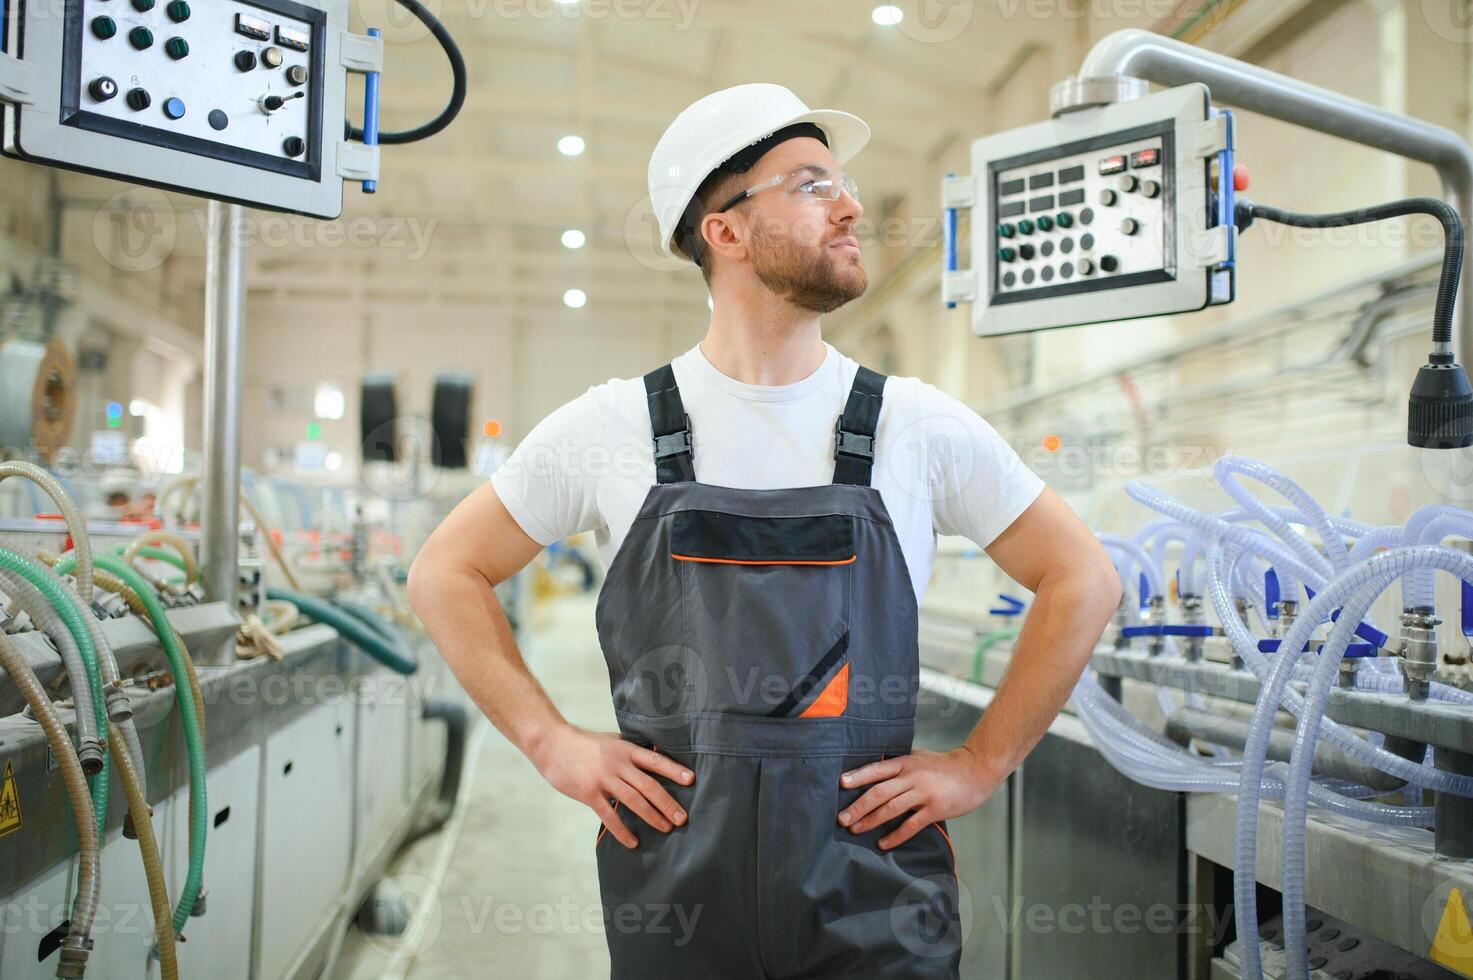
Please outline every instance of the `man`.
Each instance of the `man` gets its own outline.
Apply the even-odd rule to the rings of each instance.
[[[664,249],[700,264],[715,304],[701,344],[644,377],[597,385],[538,424],[503,467],[453,511],[420,551],[409,576],[411,602],[468,693],[557,790],[592,807],[603,823],[596,846],[614,977],[957,977],[960,931],[929,921],[958,907],[954,860],[943,822],[979,807],[1034,746],[1064,703],[1119,598],[1119,580],[1092,534],[973,411],[916,378],[884,377],[861,367],[821,340],[819,316],[861,295],[868,284],[853,226],[862,213],[857,187],[841,168],[868,140],[866,124],[845,113],[812,110],[779,85],[743,85],[707,96],[680,114],[658,143],[648,173]],[[1036,597],[1005,680],[967,743],[949,752],[911,752],[917,685],[917,603],[929,576],[937,531],[967,535]],[[560,537],[592,528],[607,571],[596,614],[622,736],[584,731],[566,722],[526,668],[491,589]],[[692,931],[614,920],[615,910],[672,909]]]

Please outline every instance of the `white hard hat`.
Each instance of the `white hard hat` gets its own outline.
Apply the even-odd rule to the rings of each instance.
[[[650,160],[648,182],[651,204],[658,223],[662,253],[677,257],[687,257],[673,247],[673,238],[683,216],[704,180],[723,163],[745,148],[789,126],[808,122],[822,130],[832,156],[842,165],[858,153],[869,140],[870,129],[859,117],[836,110],[810,110],[792,91],[780,85],[763,83],[737,85],[705,96],[679,114],[659,140]]]

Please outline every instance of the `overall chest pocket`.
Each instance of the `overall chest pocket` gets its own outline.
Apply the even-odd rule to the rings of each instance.
[[[857,564],[852,516],[839,514],[802,517],[753,517],[692,509],[673,515],[670,560],[677,565],[682,583],[682,612],[687,645],[704,666],[707,710],[778,717],[843,715],[847,700],[849,620],[853,576]]]

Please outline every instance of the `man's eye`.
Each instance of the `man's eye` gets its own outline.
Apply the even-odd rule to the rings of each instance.
[[[799,192],[807,194],[814,193],[818,186],[818,182],[812,179],[801,182],[798,186]]]

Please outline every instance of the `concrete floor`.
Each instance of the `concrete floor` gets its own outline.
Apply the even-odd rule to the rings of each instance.
[[[591,810],[550,788],[525,758],[483,720],[469,747],[461,813],[441,832],[418,843],[397,857],[388,883],[406,893],[414,909],[404,937],[394,941],[351,929],[332,977],[336,980],[380,980],[384,978],[518,978],[522,980],[588,980],[609,974],[593,848],[600,822]],[[616,731],[604,663],[597,649],[592,594],[539,603],[523,653],[563,715],[576,725],[603,731]]]

